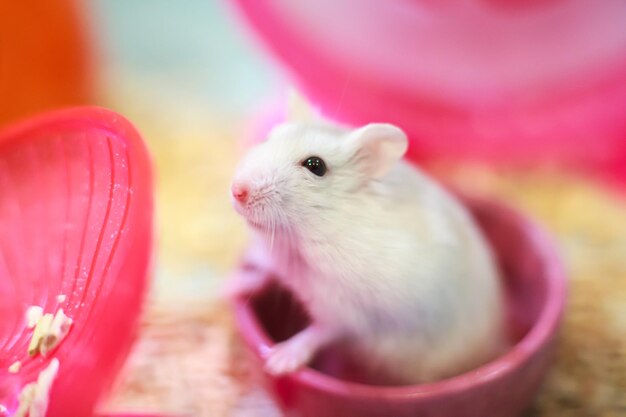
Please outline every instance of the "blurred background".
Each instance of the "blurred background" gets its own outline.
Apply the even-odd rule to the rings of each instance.
[[[240,351],[227,307],[216,298],[217,289],[235,265],[246,240],[245,227],[231,210],[227,193],[231,172],[259,120],[279,110],[293,79],[285,67],[275,62],[227,0],[93,0],[89,2],[49,0],[29,3],[1,1],[0,125],[43,110],[66,105],[90,103],[112,108],[132,121],[140,129],[152,152],[157,172],[158,253],[155,281],[140,340],[112,398],[104,407],[109,410],[183,412],[196,416],[276,416],[270,401],[259,391]],[[540,164],[490,164],[479,158],[449,161],[444,158],[423,158],[422,163],[436,175],[470,192],[495,196],[529,213],[551,232],[561,249],[571,277],[571,293],[556,364],[530,416],[626,416],[626,202],[620,188],[586,176],[579,169],[566,169],[553,160]],[[602,149],[610,166],[614,154],[624,151],[624,139],[610,138]],[[610,107],[616,114],[626,109],[626,103],[620,95]],[[603,138],[590,137],[576,140],[602,144]],[[339,95],[350,101],[350,88]],[[616,56],[616,61],[623,62],[626,56]]]

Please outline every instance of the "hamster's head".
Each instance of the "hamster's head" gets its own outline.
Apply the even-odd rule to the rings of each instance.
[[[402,130],[390,124],[370,124],[355,130],[345,130],[333,126],[289,123],[280,125],[271,131],[266,141],[250,149],[238,165],[231,187],[231,198],[236,211],[244,217],[250,225],[258,230],[274,232],[281,229],[297,229],[315,219],[319,221],[332,221],[336,216],[338,205],[354,203],[355,198],[371,182],[383,178],[405,153],[407,149],[407,138]]]

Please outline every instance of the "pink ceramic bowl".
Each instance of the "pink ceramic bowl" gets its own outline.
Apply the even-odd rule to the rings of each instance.
[[[380,417],[428,416],[449,417],[518,417],[532,401],[549,367],[554,350],[555,337],[563,311],[566,294],[566,281],[563,268],[553,244],[536,226],[514,211],[494,202],[464,198],[494,248],[501,268],[507,297],[511,335],[515,343],[512,349],[503,356],[473,371],[445,380],[429,384],[396,387],[369,385],[349,381],[350,375],[331,370],[333,352],[327,352],[324,359],[318,358],[312,366],[289,376],[278,378],[265,374],[267,388],[286,415],[308,417],[340,417],[357,416]],[[257,365],[262,366],[261,353],[276,342],[287,338],[306,325],[307,318],[288,294],[276,287],[250,298],[235,300],[236,321],[243,338],[254,354]]]

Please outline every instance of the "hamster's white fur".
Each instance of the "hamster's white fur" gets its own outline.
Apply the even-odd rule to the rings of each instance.
[[[371,365],[401,384],[436,380],[466,371],[490,359],[502,349],[504,341],[502,296],[496,267],[488,246],[466,209],[452,196],[417,168],[402,161],[408,142],[403,132],[392,125],[372,124],[352,131],[321,124],[285,124],[273,129],[267,141],[251,149],[238,166],[233,185],[247,190],[248,196],[244,202],[232,199],[236,210],[247,219],[255,238],[256,251],[266,251],[256,259],[266,258],[280,280],[305,306],[314,321],[310,328],[277,346],[268,354],[267,371],[279,374],[294,371],[306,364],[321,347],[340,340],[346,342]],[[316,176],[301,164],[311,156],[322,158],[328,168],[324,176]],[[263,284],[260,280],[252,285],[240,285],[241,292],[248,291]]]

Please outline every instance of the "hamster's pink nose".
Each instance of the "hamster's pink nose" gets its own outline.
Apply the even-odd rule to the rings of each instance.
[[[245,185],[239,184],[233,184],[231,188],[231,192],[234,198],[238,201],[242,203],[246,202],[248,198],[249,194],[249,190],[248,189]]]

